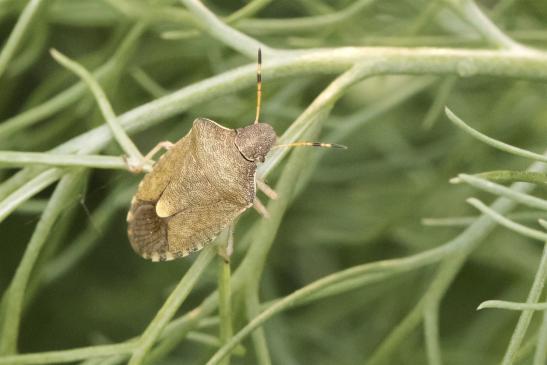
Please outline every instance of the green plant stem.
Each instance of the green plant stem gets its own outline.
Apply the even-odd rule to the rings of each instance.
[[[261,327],[257,327],[251,335],[255,350],[256,356],[256,363],[260,365],[269,365],[272,363],[264,329]],[[258,289],[254,287],[247,287],[245,291],[245,302],[248,320],[250,321],[260,313],[260,304],[258,294]],[[225,358],[229,356],[228,354]],[[222,361],[220,361],[221,365]]]
[[[195,25],[195,21],[190,13],[179,7],[171,6],[160,6],[160,4],[156,4],[148,6],[144,3],[135,2],[131,0],[106,0],[110,5],[129,17],[137,19],[146,22],[155,22],[153,21],[163,22],[167,21]]]
[[[310,105],[296,120],[280,139],[280,143],[290,143],[304,136],[304,134],[320,127],[328,115],[332,106],[348,87],[368,74],[368,65],[359,64],[347,71],[332,82]],[[258,294],[261,275],[268,250],[261,250],[261,257],[248,258],[253,257],[251,253],[246,257],[248,263],[252,262],[253,267],[248,269],[252,274],[248,278],[245,290],[245,300],[247,308],[247,315],[251,318],[259,314],[259,301]],[[272,208],[269,204],[268,209],[272,216],[268,221],[260,224],[256,231],[256,239],[260,239],[262,248],[271,246],[284,211],[287,207],[287,202],[277,201]],[[271,362],[263,329],[259,328],[253,332],[253,339],[259,364],[267,365]],[[287,151],[275,151],[269,158],[258,170],[257,174],[264,177],[280,160]],[[287,200],[294,195],[294,184],[282,185],[277,189]]]
[[[113,156],[91,155],[66,155],[50,153],[24,152],[8,151],[0,151],[0,166],[13,167],[19,167],[37,165],[42,165],[62,167],[85,167],[103,169],[117,169],[128,170],[127,165],[122,157]]]
[[[83,82],[79,82],[53,97],[49,98],[43,103],[8,119],[0,123],[0,139],[4,139],[9,137],[19,130],[26,128],[51,116],[74,103],[86,93],[86,87]],[[132,27],[117,49],[116,53],[102,66],[94,73],[97,79],[102,80],[122,69],[132,53],[138,40],[147,27],[144,24],[140,23]]]
[[[475,198],[467,199],[468,203],[472,205],[483,213],[489,216],[501,225],[520,234],[543,242],[547,242],[547,234],[537,230],[529,228],[525,226],[512,221],[506,218],[502,215],[489,208],[483,203],[479,200]]]
[[[34,22],[36,29],[28,41],[25,48],[20,52],[18,56],[14,57],[12,62],[10,62],[6,70],[6,77],[12,77],[20,75],[36,62],[41,55],[46,45],[49,33],[49,29],[45,22]]]
[[[137,347],[133,353],[128,363],[130,365],[137,365],[142,364],[147,354],[158,338],[161,332],[169,321],[172,319],[176,312],[208,265],[214,257],[216,253],[213,246],[203,250],[196,260],[182,278],[176,287],[164,303],[162,307],[154,318],[150,323],[138,341]]]
[[[543,320],[539,330],[539,334],[537,339],[537,343],[536,350],[534,356],[533,365],[544,365],[547,361],[547,311],[544,311],[543,316]]]
[[[66,201],[72,199],[77,190],[81,187],[83,175],[79,172],[75,172],[66,176],[60,181],[53,194],[34,232],[17,269],[10,285],[5,294],[7,297],[5,304],[5,317],[0,330],[0,354],[7,355],[16,352],[16,349],[22,310],[26,289],[33,269],[43,247],[46,243],[53,226],[59,216],[65,208]]]
[[[340,286],[348,290],[356,287],[355,283],[365,284],[378,281],[406,271],[415,270],[434,263],[453,254],[457,247],[453,244],[446,245],[411,256],[368,263],[349,268],[316,281],[299,290],[305,289],[308,293],[297,295],[291,306],[284,306],[283,310],[294,306],[307,304],[331,295],[340,293]],[[189,327],[194,327],[197,321],[213,311],[218,297],[214,294],[209,297],[197,308],[189,312],[182,317],[172,322],[162,331],[160,339],[169,340],[181,332],[187,331]],[[80,359],[83,357],[72,358],[73,354],[79,354],[81,349],[55,351],[57,357],[50,362],[56,362],[58,358],[66,358],[68,362]],[[242,270],[239,276],[233,283],[240,287],[245,278]],[[39,358],[39,354],[24,354],[20,355],[23,359],[30,358]],[[273,302],[267,309],[285,299],[286,297]],[[97,356],[104,356],[100,346]],[[130,341],[136,346],[136,341],[132,338]],[[86,357],[95,357],[93,353]],[[20,364],[27,363],[21,360]],[[9,359],[17,358],[14,356]],[[162,343],[157,347],[161,347]]]
[[[370,67],[371,75],[388,74],[458,74],[458,64],[465,62],[475,68],[475,75],[484,75],[527,78],[538,80],[547,79],[547,55],[520,55],[505,51],[488,51],[441,49],[368,48],[346,48],[306,51],[296,55],[273,60],[263,66],[263,77],[276,78],[317,73],[336,73],[347,69],[360,60],[371,62]],[[119,123],[130,133],[141,131],[163,120],[186,110],[190,105],[214,99],[255,84],[255,64],[253,63],[199,82],[138,107],[119,116]],[[90,153],[103,147],[111,138],[104,127],[98,127],[75,138],[59,146],[55,151],[62,152],[76,152],[81,146],[81,142],[85,140],[91,149]]]
[[[479,218],[479,216],[465,216],[461,217],[433,218],[426,218],[422,219],[422,224],[429,226],[442,226],[446,227],[467,226],[471,224]],[[536,221],[542,218],[547,219],[547,213],[539,211],[532,211],[528,212],[518,212],[506,215],[509,220],[531,221],[537,222]]]
[[[525,359],[529,358],[537,344],[538,338],[537,334],[534,334],[530,336],[529,337],[519,349],[515,355],[514,359],[515,363],[519,363],[523,361]]]
[[[226,240],[219,245],[218,266],[218,278],[219,312],[220,319],[219,332],[220,345],[224,344],[233,336],[232,321],[232,308],[231,303],[232,299],[231,284],[231,271],[229,259],[225,259],[227,256],[227,248],[231,243],[233,246],[233,241],[230,243],[233,238],[233,227],[231,224],[226,233]],[[227,356],[224,360],[223,365],[230,365],[230,358]]]
[[[435,300],[430,303],[425,303],[423,316],[424,320],[424,330],[426,351],[429,365],[442,365],[441,354],[441,349],[439,341],[439,304]]]
[[[391,333],[385,338],[372,355],[367,363],[370,365],[377,365],[384,362],[397,347],[402,340],[419,324],[423,314],[423,306],[427,303],[431,303],[441,300],[445,292],[463,265],[470,254],[489,233],[496,227],[496,223],[490,216],[482,215],[460,234],[444,246],[448,245],[457,247],[456,252],[442,262],[435,277],[422,298]],[[491,206],[491,210],[501,214],[505,214],[514,208],[516,203],[506,198],[498,198]],[[511,187],[520,192],[527,192],[533,190],[529,184],[517,183]],[[535,163],[530,167],[530,171],[542,171],[543,167],[541,163]]]
[[[18,208],[16,212],[16,213],[21,214],[37,214],[42,213],[45,208],[47,205],[48,199],[31,199],[33,200],[29,200]]]
[[[403,340],[407,338],[408,334],[418,326],[424,315],[423,310],[424,301],[419,301],[414,307],[398,324],[390,333],[388,337],[383,340],[369,359],[367,365],[372,364],[377,365],[386,362],[386,360],[392,352],[397,350],[398,346]]]
[[[122,127],[118,123],[117,118],[108,100],[106,95],[99,84],[94,78],[91,73],[75,61],[67,57],[53,48],[50,52],[53,58],[62,65],[80,77],[87,85],[94,96],[103,116],[107,123],[114,137],[125,152],[129,158],[129,165],[144,165],[144,157]]]
[[[517,43],[501,31],[480,9],[473,0],[444,0],[448,3],[483,36],[483,38],[492,44],[502,48],[514,50],[520,52],[524,52],[529,51],[529,49]]]
[[[518,311],[530,310],[533,311],[542,311],[547,310],[547,303],[524,303],[514,302],[499,300],[489,300],[483,302],[478,306],[477,310],[485,309],[487,308],[502,309]]]
[[[141,68],[136,68],[131,71],[131,75],[138,84],[146,91],[155,98],[158,98],[167,95],[169,92],[154,80]]]
[[[217,337],[209,335],[205,333],[197,332],[189,332],[186,338],[190,341],[193,341],[197,343],[203,344],[213,348],[217,348],[221,346],[222,342]],[[233,354],[236,355],[241,356],[245,354],[245,348],[242,346],[240,346],[233,350]]]
[[[305,302],[304,299],[313,296],[317,298],[323,297],[317,294],[325,290],[329,290],[337,285],[359,277],[363,278],[370,275],[376,275],[380,273],[388,273],[392,275],[403,272],[419,268],[433,263],[454,253],[459,247],[460,241],[454,241],[437,248],[430,250],[411,256],[403,258],[380,261],[360,265],[343,270],[327,276],[307,285],[284,297],[276,301],[269,307],[263,311],[250,322],[232,338],[230,342],[222,347],[208,362],[209,365],[216,364],[238,343],[255,329],[274,315],[280,312],[288,309],[297,304]],[[388,276],[381,276],[382,279]]]
[[[502,361],[502,365],[507,365],[511,364],[523,340],[529,325],[534,311],[532,310],[523,310],[520,316]],[[543,290],[545,281],[547,277],[547,243],[544,248],[543,254],[531,288],[526,303],[531,304],[537,303]]]
[[[202,302],[202,304],[176,320],[170,323],[162,333],[158,344],[150,353],[147,357],[145,363],[147,364],[154,365],[158,363],[182,341],[183,341],[193,328],[197,327],[202,319],[213,313],[218,303],[218,293],[214,292]],[[121,358],[117,363],[123,362],[126,358]]]
[[[458,179],[462,180],[470,185],[485,191],[498,195],[503,196],[530,207],[538,209],[547,210],[547,201],[525,194],[513,190],[507,187],[492,182],[473,175],[459,174]]]
[[[495,182],[503,183],[526,182],[530,183],[537,184],[543,187],[547,187],[547,174],[543,173],[535,172],[524,171],[502,170],[497,170],[495,171],[491,171],[475,174],[474,176],[485,179]]]
[[[93,357],[99,357],[131,353],[136,347],[136,342],[131,342],[129,343],[125,343],[110,345],[103,345],[86,347],[70,350],[54,351],[29,354],[6,356],[0,357],[0,365],[24,365],[39,364],[62,363],[72,362]]]
[[[446,104],[447,100],[458,79],[456,76],[451,76],[444,79],[436,94],[432,104],[427,113],[422,124],[424,128],[428,129],[432,128],[442,112],[443,108]]]
[[[278,51],[273,49],[243,33],[227,25],[208,9],[198,0],[180,0],[186,7],[197,19],[197,23],[203,30],[235,50],[251,58],[255,58],[259,47],[267,55],[273,56]]]
[[[315,32],[319,29],[324,29],[344,22],[358,15],[361,11],[375,2],[375,0],[358,0],[351,3],[345,8],[335,12],[331,12],[327,14],[307,17],[303,17],[276,19],[267,19],[263,18],[257,19],[247,19],[243,20],[237,24],[237,28],[246,31],[257,34],[272,34],[276,33],[287,34],[291,34],[297,32],[307,32],[305,31]]]
[[[13,30],[0,52],[0,77],[4,74],[10,61],[13,57],[18,48],[22,42],[28,30],[33,23],[33,20],[39,12],[42,7],[47,1],[39,0],[30,0],[19,17]]]
[[[547,156],[535,153],[510,145],[496,140],[483,134],[472,128],[468,125],[461,119],[454,114],[449,108],[445,108],[445,112],[450,120],[457,126],[461,128],[469,134],[474,137],[480,141],[485,143],[495,148],[517,156],[523,157],[534,160],[543,162],[547,162]]]
[[[0,223],[21,204],[56,181],[65,173],[60,169],[54,168],[56,169],[48,169],[24,184],[20,188],[0,202]]]
[[[228,24],[238,23],[242,18],[250,17],[256,13],[269,4],[272,0],[252,0],[238,10],[223,19],[224,22]],[[202,33],[194,28],[190,30],[178,30],[162,32],[160,36],[164,39],[185,39],[198,36]],[[200,23],[196,21],[192,17],[192,22],[195,27],[200,27]],[[180,11],[178,8],[176,11]],[[161,22],[163,20],[157,20]]]
[[[251,17],[257,13],[262,9],[272,2],[272,0],[252,0],[238,10],[226,17],[225,20],[228,24],[237,22],[241,19],[247,18]]]
[[[310,105],[290,126],[279,140],[278,144],[287,144],[295,142],[314,124],[318,124],[330,111],[330,109],[347,88],[351,86],[355,83],[367,77],[372,73],[371,64],[367,62],[357,64],[335,79]],[[265,176],[265,171],[271,171],[289,151],[289,149],[284,148],[275,150],[270,153],[268,158],[257,170],[257,176]]]

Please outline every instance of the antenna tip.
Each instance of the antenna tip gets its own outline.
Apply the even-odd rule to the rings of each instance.
[[[262,60],[262,56],[261,49],[259,46],[258,51],[258,61],[260,64]]]

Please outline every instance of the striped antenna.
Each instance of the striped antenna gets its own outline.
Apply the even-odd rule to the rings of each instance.
[[[295,142],[293,143],[276,145],[272,148],[293,147],[315,147],[328,148],[332,148],[347,149],[347,146],[343,145],[330,143],[312,142]]]
[[[257,73],[257,100],[256,111],[255,124],[259,122],[259,119],[261,106],[262,86],[261,69],[262,59],[261,50],[259,47],[258,52]]]

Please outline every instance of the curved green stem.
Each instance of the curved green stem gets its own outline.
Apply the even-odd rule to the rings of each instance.
[[[526,182],[541,185],[539,186],[547,187],[547,174],[538,172],[523,171],[503,170],[498,170],[494,171],[489,171],[476,174],[474,176],[495,182],[503,183]]]
[[[542,232],[525,226],[512,221],[506,218],[502,215],[489,208],[483,203],[479,200],[475,198],[467,199],[468,203],[472,205],[483,213],[489,216],[497,222],[505,227],[523,235],[543,242],[547,242],[547,234]]]
[[[47,1],[41,0],[30,0],[21,14],[12,32],[0,52],[0,77],[3,75],[10,61],[13,57],[25,36],[28,30],[32,24],[33,20],[41,8]]]
[[[138,365],[142,364],[146,356],[160,335],[167,323],[171,320],[182,303],[187,297],[197,281],[205,269],[215,256],[215,252],[214,247],[205,248],[182,278],[148,326],[138,341],[138,345],[127,364],[132,365]]]
[[[457,126],[461,128],[480,141],[485,143],[495,148],[517,156],[523,157],[534,160],[543,162],[547,162],[547,156],[535,153],[501,142],[485,135],[472,128],[450,110],[446,106],[445,111],[450,121],[451,121]]]
[[[83,176],[81,172],[75,172],[64,177],[57,186],[32,236],[21,261],[17,268],[16,272],[6,293],[5,312],[6,314],[0,328],[0,354],[11,354],[16,352],[22,309],[27,286],[33,269],[43,247],[46,243],[53,226],[59,216],[65,208],[66,201],[72,199],[76,192],[81,186]]]
[[[0,151],[0,167],[4,166],[9,167],[20,167],[36,165],[43,165],[61,167],[84,167],[104,169],[117,169],[128,170],[127,164],[122,157],[95,155],[69,155],[49,153],[27,152],[5,151]]]
[[[227,25],[221,20],[198,0],[180,0],[194,16],[199,20],[196,24],[211,35],[237,51],[251,58],[255,57],[258,49],[261,48],[266,55],[274,55],[277,51],[241,32]]]
[[[457,178],[470,185],[485,191],[498,195],[503,196],[530,207],[538,209],[547,210],[547,201],[527,194],[521,193],[512,189],[472,175],[460,174]]]
[[[502,365],[511,365],[523,340],[531,320],[534,311],[529,309],[522,311],[502,361]],[[526,301],[527,304],[533,304],[537,303],[542,293],[547,275],[547,245],[545,245],[538,269],[537,270],[533,283]]]
[[[532,311],[542,311],[547,310],[547,303],[523,303],[507,301],[499,300],[489,300],[481,303],[477,308],[477,310],[485,309],[489,308],[499,309],[503,309],[517,311],[531,310]]]
[[[80,77],[87,85],[94,96],[103,116],[107,123],[114,137],[128,156],[131,162],[130,163],[135,165],[140,164],[144,164],[144,157],[133,142],[128,136],[123,128],[118,123],[117,118],[107,97],[100,85],[93,77],[91,73],[75,61],[67,57],[53,48],[50,52],[53,58],[62,65]]]

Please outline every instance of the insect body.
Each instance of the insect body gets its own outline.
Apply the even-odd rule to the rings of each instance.
[[[187,135],[175,144],[161,143],[148,154],[146,158],[155,153],[159,147],[169,147],[167,151],[144,178],[132,200],[130,209],[127,216],[129,240],[133,249],[144,258],[154,261],[165,261],[185,256],[202,248],[211,241],[249,207],[254,206],[261,215],[268,217],[268,212],[256,197],[257,187],[271,198],[276,198],[276,193],[263,182],[255,178],[257,163],[264,162],[266,156],[276,143],[276,135],[272,127],[266,123],[259,123],[261,99],[261,54],[259,49],[258,56],[257,85],[257,106],[255,122],[243,128],[235,129],[228,129],[211,120],[203,118],[196,119]],[[338,145],[313,142],[297,142],[274,147],[308,146],[321,147],[346,147]],[[230,255],[231,246],[225,254]]]
[[[163,261],[185,256],[200,249],[212,240],[227,226],[255,202],[256,190],[255,174],[258,162],[263,162],[267,153],[275,143],[277,137],[272,127],[265,123],[256,123],[240,129],[228,129],[208,119],[199,118],[194,121],[191,131],[165,153],[155,165],[152,171],[145,176],[132,202],[128,217],[128,234],[133,249],[144,258],[154,261]]]

